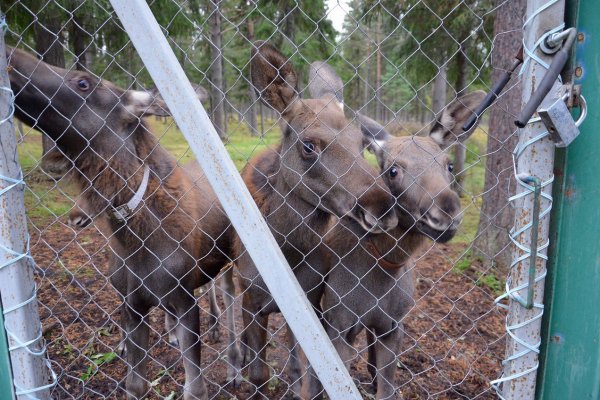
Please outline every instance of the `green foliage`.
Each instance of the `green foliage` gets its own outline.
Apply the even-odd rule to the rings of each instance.
[[[494,274],[490,273],[488,274],[481,274],[475,283],[479,286],[483,286],[488,288],[496,295],[501,295],[503,292],[503,284]]]
[[[85,382],[92,378],[98,371],[100,367],[106,364],[110,363],[119,356],[114,352],[110,352],[108,353],[103,353],[95,354],[90,357],[92,361],[92,365],[88,366],[86,372],[81,375],[80,379]]]
[[[361,107],[373,98],[378,90],[384,104],[395,113],[400,112],[415,116],[422,108],[431,106],[428,90],[440,67],[446,65],[448,69],[448,83],[455,88],[461,81],[468,85],[481,86],[481,79],[487,82],[487,70],[482,68],[486,63],[490,53],[493,24],[491,16],[484,11],[491,9],[491,0],[450,1],[394,0],[354,0],[350,2],[351,11],[346,19],[341,40],[342,54],[347,71],[342,74],[350,82],[346,89],[350,94],[350,106],[354,108]],[[377,55],[380,51],[381,77],[377,79]],[[457,92],[451,92],[449,97],[454,97]],[[464,53],[467,59],[460,59]],[[380,87],[375,86],[379,80]]]
[[[488,271],[481,271],[481,267],[483,261],[481,257],[474,257],[472,250],[468,250],[454,265],[452,271],[456,274],[465,274],[474,278],[475,280],[475,285],[482,287],[486,287],[492,291],[496,295],[501,295],[503,292],[503,283],[495,274]]]
[[[271,377],[268,383],[268,390],[272,392],[276,390],[280,383],[280,381],[275,375]]]
[[[223,42],[225,91],[230,113],[234,109],[245,115],[248,108],[249,76],[248,63],[251,44],[249,40],[249,25],[253,26],[255,40],[269,40],[288,56],[298,71],[304,86],[309,63],[316,60],[326,60],[335,66],[344,81],[347,103],[353,110],[368,105],[366,112],[373,114],[373,100],[377,92],[382,103],[394,113],[401,112],[413,116],[431,104],[427,89],[439,68],[445,61],[449,67],[448,78],[451,83],[458,79],[458,54],[463,51],[468,59],[467,83],[475,79],[489,56],[492,23],[491,16],[483,11],[491,9],[491,0],[444,1],[432,0],[351,0],[348,6],[349,10],[341,33],[336,32],[327,16],[327,7],[324,0],[310,0],[299,2],[292,0],[222,0],[220,4]],[[34,0],[30,2],[16,2],[5,8],[11,33],[7,37],[8,44],[36,48],[36,19],[41,22],[57,20],[60,32],[51,32],[63,44],[67,68],[76,61],[75,34],[73,29],[79,27],[83,32],[90,71],[121,86],[128,87],[152,87],[153,83],[110,5],[110,0],[65,0],[59,3]],[[188,76],[193,82],[211,88],[207,75],[211,67],[210,40],[209,0],[150,0],[149,5],[168,37]],[[381,62],[380,71],[376,71],[378,54]]]
[[[454,264],[453,271],[457,273],[462,273],[466,271],[471,267],[472,261],[471,256],[472,258],[472,253],[468,251],[465,255]]]

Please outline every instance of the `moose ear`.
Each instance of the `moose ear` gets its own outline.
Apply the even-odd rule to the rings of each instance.
[[[123,98],[127,111],[135,116],[140,118],[151,115],[160,116],[170,116],[170,112],[166,104],[156,88],[152,90],[148,91],[128,90]]]
[[[148,92],[153,96],[154,100],[152,104],[143,111],[144,115],[169,116],[171,115],[170,111],[158,89],[159,88],[153,88]],[[208,92],[203,86],[191,83],[196,94],[198,99],[201,103],[205,103],[209,97]]]
[[[270,43],[259,41],[254,44],[251,54],[251,75],[252,83],[259,96],[264,103],[281,113],[284,117],[290,106],[298,97],[297,83],[298,79],[290,61],[284,56],[274,47]]]
[[[474,125],[469,131],[465,132],[461,129],[463,125],[467,120],[486,95],[484,91],[479,90],[469,93],[458,98],[449,104],[444,110],[440,119],[437,120],[430,131],[429,135],[442,149],[446,149],[454,144],[466,141],[473,133],[477,124]]]
[[[337,105],[343,110],[343,80],[337,75],[335,71],[330,65],[323,61],[312,62],[310,66],[309,75],[309,82],[308,87],[311,97],[316,99],[320,98],[331,97],[335,99]]]
[[[363,146],[375,154],[376,157],[381,168],[385,165],[384,158],[385,154],[384,147],[387,142],[392,136],[383,126],[374,120],[357,112],[357,118],[358,118],[363,136]]]
[[[209,98],[209,95],[207,89],[200,85],[192,84],[192,86],[198,98],[201,103],[205,103]]]

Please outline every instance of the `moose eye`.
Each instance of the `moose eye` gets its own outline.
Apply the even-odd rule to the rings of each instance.
[[[90,84],[88,80],[86,79],[80,79],[77,81],[77,85],[78,87],[81,91],[85,91],[89,90],[90,86]]]
[[[304,153],[309,154],[311,154],[315,152],[316,148],[315,144],[311,141],[306,140],[308,141],[303,141],[303,149]]]
[[[453,172],[454,167],[452,163],[449,163],[447,167],[447,168],[449,172]]]
[[[398,168],[399,167],[393,166],[389,169],[389,174],[391,178],[393,178],[397,176],[399,171]]]

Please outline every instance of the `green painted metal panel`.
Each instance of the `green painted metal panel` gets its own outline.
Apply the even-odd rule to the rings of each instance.
[[[10,356],[8,348],[8,342],[6,332],[4,328],[4,322],[2,310],[2,306],[0,303],[0,400],[7,400],[15,398],[14,397],[12,371],[10,361]]]
[[[538,375],[536,398],[546,400],[562,399],[585,400],[600,400],[600,163],[600,2],[596,0],[581,0],[567,2],[570,9],[568,13],[569,26],[577,25],[578,32],[583,33],[583,41],[576,42],[575,72],[583,74],[575,81],[583,85],[582,92],[588,103],[588,117],[581,127],[581,134],[567,149],[558,151],[555,167],[555,203],[553,215],[549,269],[545,299],[546,308],[543,325],[541,363]]]

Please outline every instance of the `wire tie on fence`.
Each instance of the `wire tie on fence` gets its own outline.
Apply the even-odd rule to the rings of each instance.
[[[0,120],[0,125],[5,123],[13,118],[15,109],[14,102],[15,98],[13,90],[9,87],[4,86],[0,86],[0,90],[4,91],[9,93],[9,106],[8,113],[6,117]]]
[[[47,368],[50,372],[51,376],[51,383],[42,386],[31,388],[23,388],[15,382],[13,383],[15,387],[15,394],[18,396],[22,395],[27,397],[31,399],[37,399],[37,397],[31,396],[31,394],[45,390],[53,388],[57,384],[58,380],[58,376],[54,371],[48,359],[45,359],[45,363]]]
[[[6,21],[6,15],[2,13],[0,13],[0,28],[4,34],[7,31],[8,27],[8,25]]]
[[[523,39],[523,46],[525,58],[520,70],[519,75],[521,75],[526,69],[529,63],[532,59],[538,63],[546,69],[548,70],[549,64],[542,60],[534,53],[536,48],[540,47],[547,36],[560,31],[564,29],[565,25],[563,21],[563,23],[547,32],[538,39],[534,44],[533,50],[529,49],[525,44],[525,39]],[[524,31],[528,25],[541,13],[559,1],[560,0],[552,0],[537,9],[523,24]]]

